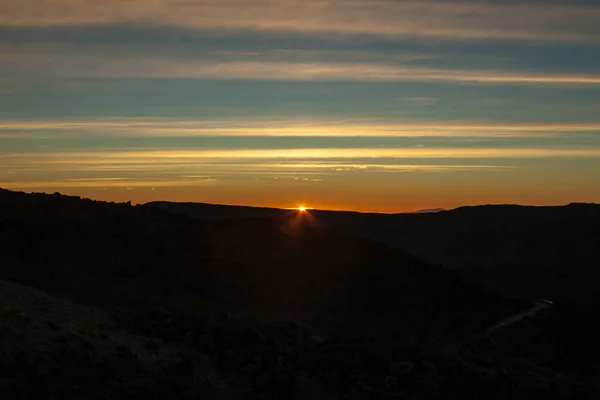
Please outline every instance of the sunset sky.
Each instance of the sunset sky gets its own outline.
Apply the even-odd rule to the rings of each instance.
[[[564,204],[571,202],[600,202],[600,5],[598,1],[508,0],[451,1],[337,0],[0,0],[0,187],[12,190],[58,192],[105,200],[141,202],[165,200],[287,207],[303,204],[318,208],[392,212],[487,203]]]

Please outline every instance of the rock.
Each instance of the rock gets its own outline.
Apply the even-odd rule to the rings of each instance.
[[[401,376],[410,374],[413,370],[415,366],[416,365],[412,362],[408,361],[396,361],[391,364],[390,369],[391,374],[395,376]]]
[[[309,340],[311,344],[318,346],[324,345],[325,343],[325,339],[321,338],[321,337],[316,335],[312,335]]]

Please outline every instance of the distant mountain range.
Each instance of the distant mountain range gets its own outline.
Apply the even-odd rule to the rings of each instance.
[[[413,213],[417,214],[422,213],[435,213],[439,212],[446,211],[446,209],[440,208],[434,208],[432,209],[424,209],[412,212]]]
[[[599,292],[596,288],[600,271],[600,204],[574,203],[563,206],[550,206],[488,205],[463,207],[446,211],[393,214],[360,213],[356,212],[309,210],[311,222],[316,225],[330,228],[358,237],[366,238],[404,249],[431,262],[484,279],[492,276],[497,286],[500,282],[497,278],[523,286],[527,285],[537,295],[548,297],[564,296],[568,291],[571,298],[594,297],[600,301]],[[218,219],[280,218],[296,211],[265,208],[215,205],[196,203],[151,202],[146,205],[202,219]]]

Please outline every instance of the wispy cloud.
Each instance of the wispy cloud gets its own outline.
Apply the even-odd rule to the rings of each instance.
[[[150,78],[223,79],[285,81],[360,81],[373,82],[416,81],[451,82],[475,84],[513,84],[579,86],[600,85],[600,75],[593,73],[557,73],[503,70],[443,68],[423,67],[410,64],[340,63],[304,62],[295,63],[260,61],[196,61],[144,56],[131,58],[118,56],[101,57],[93,56],[80,56],[74,54],[61,56],[25,55],[4,55],[0,61],[16,70],[37,72],[56,77]]]
[[[481,101],[485,106],[495,107],[502,106],[506,106],[512,103],[513,101],[512,99],[500,98],[486,98]]]
[[[218,181],[215,179],[202,179],[174,180],[170,179],[158,180],[127,180],[127,181],[103,179],[95,179],[91,178],[89,179],[75,180],[71,179],[61,180],[48,180],[14,181],[0,182],[0,187],[11,189],[59,188],[95,188],[99,187],[106,188],[122,188],[130,190],[134,188],[176,187],[189,187],[212,183]]]
[[[402,172],[414,171],[443,172],[473,170],[506,170],[514,168],[514,166],[492,165],[480,165],[464,164],[460,165],[438,164],[388,164],[366,163],[358,164],[350,162],[342,163],[338,162],[334,163],[323,161],[319,163],[289,163],[267,164],[259,164],[260,167],[264,167],[281,170],[285,171],[287,169],[317,171],[327,170],[339,172],[360,170],[361,171],[379,171]]]
[[[59,0],[55,1],[31,0],[3,3],[0,24],[13,25],[136,24],[171,26],[200,29],[270,31],[287,31],[312,34],[373,35],[392,37],[416,37],[487,39],[581,40],[596,41],[600,38],[597,26],[600,15],[599,7],[534,3],[522,4],[508,3],[443,1],[339,0],[281,0],[277,1],[259,0],[183,1],[109,0],[100,1],[88,0]]]
[[[503,84],[571,86],[600,86],[600,75],[596,69],[553,70],[543,66],[535,69],[525,63],[521,66],[516,60],[506,59],[507,65],[481,56],[478,63],[464,61],[465,54],[422,53],[407,49],[402,52],[353,50],[332,48],[328,49],[264,49],[250,53],[230,50],[220,51],[214,48],[205,48],[188,45],[104,45],[93,42],[82,44],[0,42],[0,66],[14,74],[33,74],[50,78],[171,78],[227,80],[290,81],[352,81],[375,82],[450,82],[464,84]],[[430,105],[435,103],[435,97],[404,97],[415,104]],[[10,89],[15,90],[15,83],[7,80]],[[77,89],[86,89],[81,82],[75,84]]]
[[[295,136],[318,137],[428,137],[524,137],[553,135],[567,133],[589,133],[600,132],[600,123],[595,122],[587,123],[561,122],[550,123],[534,122],[512,122],[492,121],[486,122],[452,121],[420,122],[378,118],[366,118],[342,119],[310,117],[289,117],[291,118],[209,119],[139,118],[111,118],[44,120],[8,120],[0,121],[0,139],[5,135],[10,138],[35,139],[42,137],[50,138],[77,133],[80,138],[82,134],[88,134],[170,137],[221,136]]]
[[[439,98],[431,97],[407,97],[403,98],[399,98],[398,100],[402,102],[406,102],[419,105],[426,106],[432,106],[438,103],[439,102]]]
[[[66,179],[66,181],[81,182],[89,182],[108,181],[124,181],[128,179],[129,178],[110,177],[106,177],[108,178],[74,178]]]
[[[298,62],[315,61],[327,63],[360,62],[369,63],[373,62],[404,63],[435,60],[445,57],[444,55],[407,49],[403,51],[394,53],[361,49],[348,49],[329,46],[322,48],[307,48],[301,45],[297,48],[274,47],[266,48],[262,45],[253,50],[246,49],[240,50],[234,45],[234,49],[228,49],[231,43],[220,43],[217,39],[209,45],[198,43],[179,43],[175,44],[147,43],[104,43],[93,40],[65,42],[57,38],[45,41],[37,40],[28,41],[16,40],[0,41],[0,60],[7,61],[34,62],[34,61],[51,63],[52,59],[63,57],[67,60],[93,61],[108,60],[125,57],[130,60],[177,60],[193,62],[205,61],[229,62],[233,61],[290,62]],[[237,40],[244,39],[236,36]]]
[[[76,164],[84,162],[107,163],[141,161],[152,162],[174,160],[178,162],[184,160],[188,161],[209,159],[218,160],[243,160],[280,159],[301,160],[319,159],[323,160],[353,158],[351,159],[372,158],[525,158],[554,157],[600,157],[600,147],[589,147],[535,148],[503,148],[499,147],[489,148],[432,148],[421,147],[405,148],[325,148],[303,149],[294,148],[284,149],[194,150],[183,149],[179,150],[146,149],[123,151],[94,151],[39,153],[13,153],[0,155],[0,161],[6,165],[13,163],[22,163],[25,158],[32,164],[72,163]]]
[[[331,178],[347,174],[385,174],[418,172],[425,173],[450,173],[475,171],[498,172],[511,170],[514,166],[466,164],[411,164],[390,162],[384,163],[362,162],[342,159],[332,162],[325,159],[312,159],[308,162],[287,161],[259,162],[264,154],[257,159],[238,158],[235,162],[225,162],[211,158],[188,159],[180,160],[169,157],[163,160],[161,153],[149,163],[145,158],[128,158],[125,162],[121,159],[113,164],[111,158],[96,159],[82,154],[65,160],[45,156],[32,162],[32,154],[14,159],[7,163],[16,174],[0,171],[0,187],[17,189],[54,188],[68,189],[83,188],[125,189],[171,187],[193,187],[228,182],[254,179],[264,182],[292,182],[298,184],[318,184]],[[203,173],[198,175],[193,172]]]
[[[0,171],[0,187],[16,189],[105,188],[123,189],[173,187],[196,187],[208,185],[219,185],[224,188],[238,182],[258,179],[262,182],[293,182],[297,184],[318,185],[348,175],[369,179],[368,176],[419,173],[427,174],[480,172],[486,174],[508,172],[517,168],[514,164],[505,164],[507,159],[526,159],[550,157],[600,157],[599,148],[396,148],[392,149],[370,148],[347,149],[333,148],[306,149],[246,150],[159,150],[99,151],[16,153],[0,155],[0,162],[6,169]],[[484,160],[482,164],[469,161],[475,159]],[[495,163],[487,164],[490,159],[496,159]],[[434,159],[440,161],[432,163],[425,161]],[[421,160],[408,163],[403,160]],[[452,160],[449,164],[443,160]]]

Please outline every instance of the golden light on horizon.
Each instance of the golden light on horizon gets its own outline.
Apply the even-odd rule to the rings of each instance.
[[[307,208],[303,205],[302,205],[297,208],[299,212],[306,212],[307,210]]]

